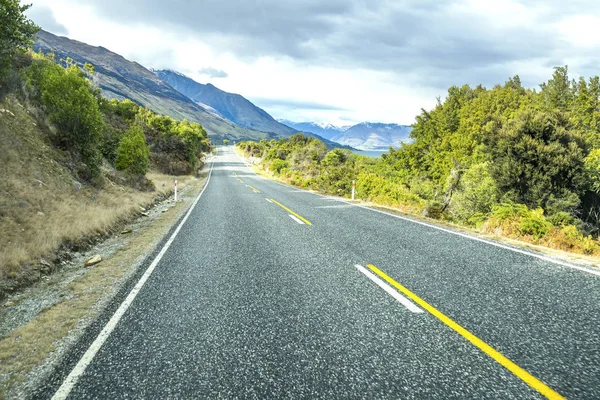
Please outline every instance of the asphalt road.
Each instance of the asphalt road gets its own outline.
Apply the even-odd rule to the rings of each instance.
[[[192,212],[142,285],[125,302],[129,305],[111,331],[89,348],[98,332],[82,342],[37,397],[78,399],[257,398],[369,398],[502,398],[600,398],[600,276],[448,232],[265,180],[246,167],[230,148],[220,148],[209,183]]]

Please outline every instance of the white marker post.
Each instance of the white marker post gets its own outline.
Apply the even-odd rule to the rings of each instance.
[[[177,180],[175,180],[174,185],[174,201],[176,204],[177,200],[178,189],[177,184]]]
[[[356,182],[354,179],[352,182],[352,200],[355,200],[355,188]]]

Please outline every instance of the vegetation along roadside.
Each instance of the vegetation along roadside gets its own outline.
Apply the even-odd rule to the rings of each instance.
[[[254,142],[241,142],[236,145],[244,156],[254,158],[268,173],[293,185],[325,193],[349,197],[354,179],[358,198],[405,212],[452,223],[489,233],[555,249],[594,256],[600,253],[598,239],[600,224],[600,113],[598,103],[600,96],[600,78],[570,80],[567,67],[557,67],[551,79],[541,85],[539,90],[523,88],[518,75],[491,89],[478,86],[451,87],[445,100],[440,100],[433,110],[424,110],[417,118],[411,133],[411,141],[377,159],[361,156],[339,149],[330,151],[318,140],[297,135],[288,139]]]

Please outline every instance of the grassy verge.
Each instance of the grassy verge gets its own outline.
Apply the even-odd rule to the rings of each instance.
[[[185,191],[184,200],[168,208],[168,212],[158,212],[146,219],[146,223],[127,236],[112,255],[92,268],[82,269],[81,274],[64,285],[59,301],[45,309],[30,321],[13,330],[0,339],[0,398],[25,398],[35,386],[39,385],[57,362],[90,322],[94,320],[136,269],[187,209],[206,181],[206,172],[201,179],[188,178],[184,184],[179,186]]]

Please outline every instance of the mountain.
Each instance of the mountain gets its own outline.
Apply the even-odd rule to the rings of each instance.
[[[295,122],[281,119],[277,121],[301,131],[314,133],[337,143],[363,150],[387,150],[390,146],[398,148],[401,143],[409,141],[409,136],[412,126],[393,124],[363,122],[353,126],[348,126],[340,127],[327,123],[303,122]]]
[[[70,57],[80,65],[89,62],[95,66],[94,83],[102,89],[102,95],[108,98],[129,99],[160,114],[167,115],[177,119],[186,119],[202,124],[213,141],[218,143],[221,139],[246,140],[255,140],[265,138],[275,138],[277,135],[239,126],[224,118],[208,111],[164,82],[152,72],[136,62],[129,61],[121,56],[102,47],[96,47],[64,37],[59,37],[45,31],[41,30],[34,45],[34,50],[41,50],[46,53],[53,52],[58,60]]]
[[[268,113],[240,95],[226,92],[209,83],[201,84],[178,72],[170,70],[152,70],[157,76],[182,94],[214,114],[227,119],[241,126],[268,132],[285,137],[298,133],[302,133],[320,140],[324,142],[328,148],[351,148],[351,147],[331,141],[315,132],[302,130],[277,121]]]
[[[218,88],[211,84],[201,84],[182,74],[171,70],[154,70],[153,72],[161,79],[185,96],[197,103],[208,106],[217,111],[219,115],[243,127],[262,131],[275,133],[284,136],[289,136],[299,131],[278,122],[269,114],[239,94],[228,93]]]
[[[391,146],[396,148],[400,146],[402,142],[406,142],[411,141],[409,137],[412,127],[405,125],[377,123],[364,122],[353,126],[331,138],[331,140],[342,144],[354,147],[361,150],[385,150]]]
[[[327,123],[303,122],[295,122],[287,120],[278,119],[279,122],[295,129],[299,131],[313,133],[322,137],[329,139],[343,132],[343,128],[338,127],[334,125]]]

